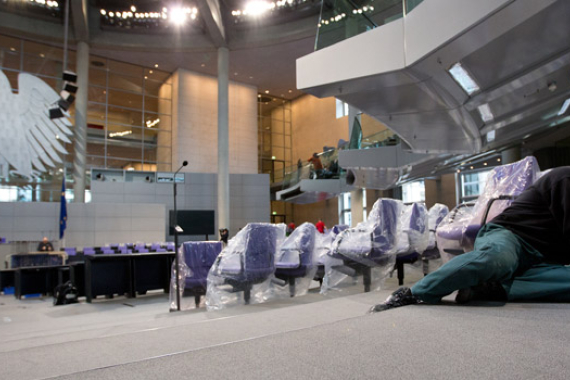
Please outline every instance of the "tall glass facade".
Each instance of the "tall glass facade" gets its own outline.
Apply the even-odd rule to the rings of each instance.
[[[171,171],[172,127],[172,86],[170,80],[170,73],[116,61],[91,55],[90,59],[87,120],[87,179],[92,168],[105,168],[152,171]],[[0,68],[9,80],[13,93],[18,93],[18,73],[30,73],[41,79],[57,92],[62,88],[63,49],[26,40],[0,35]],[[66,183],[72,181],[74,148],[72,143],[64,145],[68,154],[62,158],[65,164],[52,168],[33,179],[11,174],[6,178],[0,178],[0,201],[59,201],[62,176],[66,175]],[[76,56],[74,51],[68,51],[68,70],[75,71]],[[75,109],[73,104],[69,110],[71,124],[75,122]],[[73,188],[71,183],[66,187]],[[71,191],[68,200],[73,196]]]

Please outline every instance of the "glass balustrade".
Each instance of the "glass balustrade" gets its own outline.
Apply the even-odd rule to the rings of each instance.
[[[387,24],[395,20],[402,18],[404,14],[410,12],[424,0],[323,0],[322,4],[315,45],[315,50],[321,49],[380,26]]]

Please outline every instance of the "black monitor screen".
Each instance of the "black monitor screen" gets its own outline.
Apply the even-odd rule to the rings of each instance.
[[[178,210],[177,213],[178,225],[184,230],[178,235],[215,235],[215,210]],[[174,211],[170,209],[170,235],[174,235]]]

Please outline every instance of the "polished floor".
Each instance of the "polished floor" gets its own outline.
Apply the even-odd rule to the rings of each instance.
[[[395,279],[388,279],[384,290],[365,294],[356,286],[345,293],[324,298],[314,290],[307,296],[255,305],[239,306],[215,312],[200,310],[169,313],[167,294],[155,293],[134,299],[120,298],[53,307],[51,298],[33,298],[19,301],[8,295],[0,295],[0,379],[230,379],[322,379],[436,379],[566,379],[570,377],[569,345],[570,339],[570,304],[477,304],[460,307],[448,301],[440,305],[415,305],[373,314],[366,313],[370,307],[386,298],[397,286]],[[413,273],[407,277],[411,284],[415,278]]]

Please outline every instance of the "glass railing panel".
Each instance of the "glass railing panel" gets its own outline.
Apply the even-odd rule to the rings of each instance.
[[[360,149],[361,147],[362,135],[362,130],[361,125],[358,119],[359,118],[355,118],[353,125],[349,142],[348,147],[348,149]]]
[[[403,17],[403,7],[402,0],[324,0],[322,4],[321,14],[318,25],[317,37],[315,45],[315,50],[321,49],[341,41]]]
[[[405,0],[406,12],[406,13],[410,13],[414,8],[424,1],[425,0]]]

